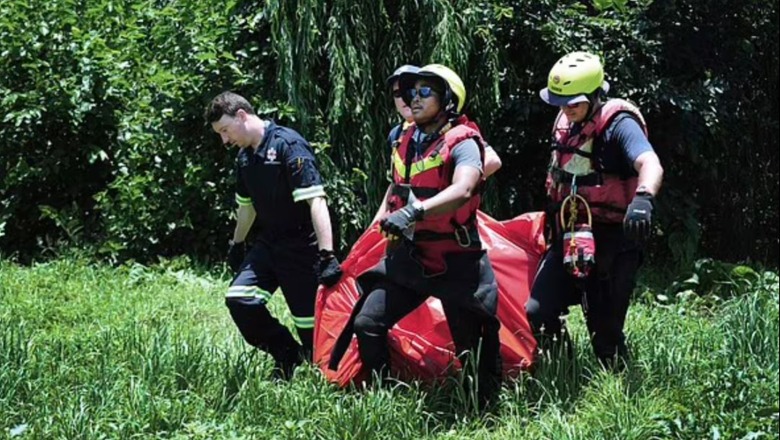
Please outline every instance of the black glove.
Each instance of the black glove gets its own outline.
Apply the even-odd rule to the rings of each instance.
[[[241,265],[245,257],[246,251],[246,246],[245,242],[233,242],[232,239],[229,243],[228,256],[228,264],[235,274],[240,270]]]
[[[423,219],[424,211],[420,206],[416,207],[412,204],[407,204],[407,205],[391,214],[382,220],[380,222],[380,228],[388,238],[393,239],[403,236],[404,231],[410,227],[414,222]]]
[[[652,216],[654,208],[654,198],[652,194],[645,192],[639,192],[634,197],[627,209],[623,224],[624,232],[628,238],[642,241],[648,239],[652,232]]]
[[[327,287],[331,287],[338,282],[342,274],[342,270],[338,260],[332,250],[319,250],[319,258],[315,268],[319,284],[325,285]]]

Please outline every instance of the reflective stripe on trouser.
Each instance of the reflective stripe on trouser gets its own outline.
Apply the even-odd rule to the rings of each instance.
[[[263,290],[256,286],[231,286],[228,291],[225,297],[228,298],[257,298],[262,304],[266,304],[270,299],[273,293]],[[310,316],[302,317],[292,316],[293,322],[296,328],[303,329],[314,329],[314,316]]]
[[[295,327],[301,329],[314,329],[314,316],[304,317],[298,317],[294,316],[292,317]]]
[[[314,304],[317,287],[317,282],[313,267],[317,257],[316,242],[307,237],[287,237],[280,242],[259,241],[252,246],[247,255],[240,271],[235,277],[226,294],[226,302],[231,311],[231,315],[247,342],[261,349],[271,352],[288,350],[292,345],[299,346],[286,327],[270,314],[266,308],[266,304],[276,290],[280,288],[291,313],[293,322],[305,350],[310,353],[312,348],[314,320]]]
[[[307,358],[311,358],[313,354],[313,345],[314,316],[304,317],[299,317],[293,316],[292,318],[298,334],[303,344],[304,351]]]
[[[266,304],[270,300],[272,293],[262,289],[257,286],[230,286],[226,295],[224,296],[227,298],[257,298],[262,304]]]

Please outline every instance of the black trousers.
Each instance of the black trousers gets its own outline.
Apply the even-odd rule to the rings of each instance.
[[[500,381],[501,369],[500,347],[498,335],[500,324],[496,316],[497,302],[497,283],[487,255],[483,251],[459,253],[448,256],[447,261],[448,270],[445,274],[428,278],[424,277],[422,268],[413,257],[413,249],[403,247],[383,260],[378,267],[357,280],[367,296],[353,323],[362,362],[371,370],[385,375],[389,366],[388,332],[395,324],[421,304],[430,296],[440,298],[459,357],[468,373],[470,354],[479,358],[478,370],[482,385],[480,391],[486,393]]]
[[[312,233],[301,236],[278,238],[274,240],[261,239],[251,248],[243,262],[240,271],[234,278],[226,295],[226,304],[234,321],[245,340],[251,345],[268,352],[278,361],[285,361],[296,355],[303,349],[307,356],[311,356],[313,339],[315,297],[318,285],[314,268],[317,258],[316,238]],[[295,340],[289,330],[270,314],[266,304],[279,286],[293,316],[293,320],[303,346]]]
[[[628,351],[623,330],[631,296],[636,283],[636,276],[642,261],[642,252],[635,242],[626,238],[622,231],[622,225],[594,225],[594,235],[596,246],[595,268],[584,281],[577,281],[564,269],[561,242],[556,240],[541,262],[526,307],[526,312],[540,347],[547,348],[552,340],[567,339],[562,334],[561,316],[567,314],[570,306],[580,304],[584,307],[584,315],[593,349],[599,361],[611,366],[616,358],[627,360]]]

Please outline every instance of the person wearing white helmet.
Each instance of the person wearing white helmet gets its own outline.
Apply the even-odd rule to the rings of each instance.
[[[398,114],[403,120],[392,128],[387,137],[387,156],[391,155],[394,148],[397,148],[400,140],[406,131],[414,122],[411,109],[404,101],[399,84],[400,75],[404,73],[415,73],[419,70],[418,66],[406,64],[397,68],[386,80],[386,86],[390,90],[395,108]],[[371,221],[370,225],[376,224],[387,212],[387,207],[384,202],[390,195],[386,193],[384,198],[377,211]]]
[[[419,71],[419,67],[407,64],[399,67],[386,79],[386,84],[392,95],[395,108],[398,114],[403,118],[402,122],[393,127],[388,136],[388,145],[391,147],[400,139],[405,131],[414,121],[411,109],[403,100],[402,92],[399,85],[399,79],[402,74],[407,73],[415,73]]]
[[[549,348],[552,341],[568,341],[561,319],[571,305],[582,305],[593,349],[600,362],[606,367],[620,369],[625,367],[629,354],[623,329],[637,273],[643,258],[642,245],[652,234],[654,200],[662,184],[663,168],[647,137],[647,126],[638,108],[631,102],[620,99],[605,99],[609,89],[600,57],[587,52],[574,52],[561,57],[550,70],[546,87],[540,91],[541,100],[560,109],[552,131],[554,141],[546,183],[550,206],[547,211],[551,245],[538,270],[526,308],[529,320],[542,350]],[[579,200],[565,208],[560,205],[572,200]],[[576,241],[585,238],[587,245]]]

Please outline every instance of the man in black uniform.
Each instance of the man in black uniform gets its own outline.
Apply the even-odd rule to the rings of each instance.
[[[229,264],[236,274],[226,294],[226,304],[244,339],[250,344],[270,354],[275,360],[275,377],[288,379],[296,366],[312,354],[315,297],[318,283],[333,286],[341,276],[341,269],[333,251],[331,224],[322,181],[312,149],[306,140],[296,131],[259,118],[246,98],[231,92],[224,92],[213,99],[205,111],[205,119],[220,136],[223,144],[237,146],[237,222],[229,252]],[[266,303],[279,286],[289,307],[302,344],[298,343],[287,328],[269,313]],[[247,254],[244,240],[256,219],[259,232],[256,241]]]

